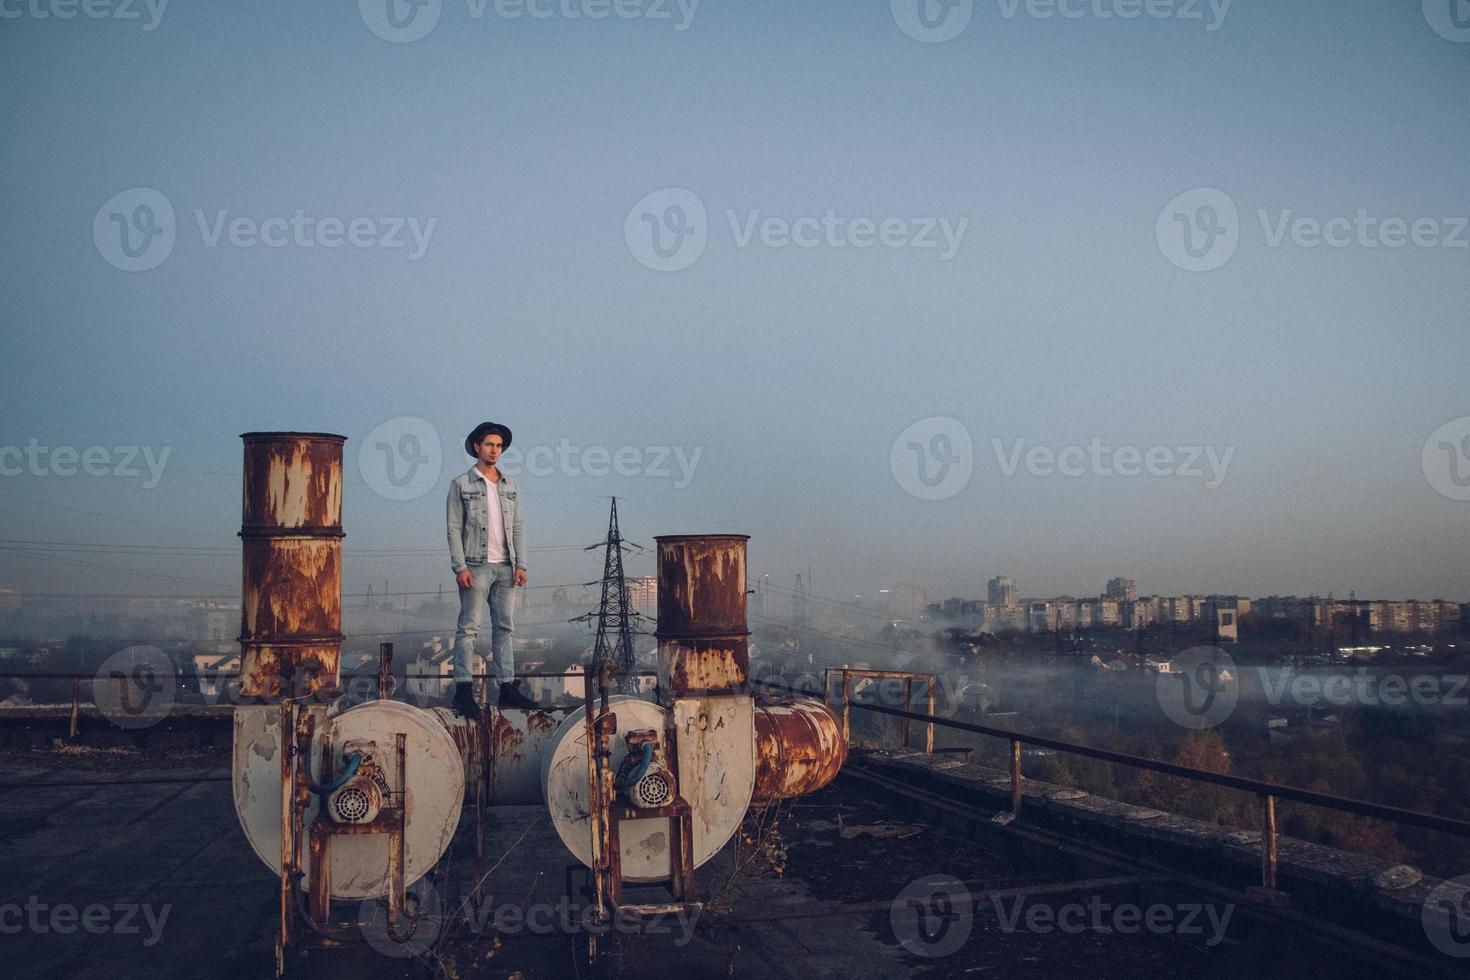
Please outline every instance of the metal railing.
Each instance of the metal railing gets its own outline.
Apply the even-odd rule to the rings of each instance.
[[[1250,793],[1258,798],[1261,816],[1261,887],[1272,893],[1276,892],[1278,873],[1276,800],[1281,799],[1470,839],[1470,822],[1412,810],[1211,771],[1035,735],[937,716],[931,710],[928,714],[855,700],[851,695],[850,685],[843,683],[844,732],[848,729],[847,720],[853,708],[915,721],[956,730],[1008,740],[1010,747],[1011,815],[1019,817],[1022,800],[1021,746],[1030,745]],[[756,681],[761,684],[799,694],[826,697],[827,693],[796,689],[773,681]],[[842,668],[830,668],[831,673],[860,673]],[[932,737],[925,751],[933,752]]]
[[[853,702],[853,681],[858,680],[901,680],[903,684],[903,706],[911,711],[913,707],[913,688],[915,680],[925,682],[927,714],[933,716],[936,706],[936,676],[931,673],[920,673],[849,668],[825,668],[823,674],[823,700],[830,700],[831,680],[834,675],[841,676],[843,705],[842,723],[844,739],[850,741],[850,706]],[[929,721],[926,726],[925,753],[934,752],[934,723]],[[902,720],[901,731],[903,747],[910,747],[909,717]]]
[[[0,679],[34,679],[71,680],[69,739],[78,737],[81,700],[81,682],[104,680],[94,673],[72,672],[27,672],[5,671],[0,673]],[[387,699],[392,696],[396,675],[392,672],[393,646],[392,642],[384,642],[380,644],[378,667],[370,671],[339,672],[338,679],[376,678],[379,698]],[[549,678],[585,677],[588,671],[584,669],[558,672],[521,672],[516,676],[529,679]],[[240,678],[241,670],[198,673],[195,676],[216,684]],[[441,673],[406,673],[400,676],[405,680],[447,680],[448,676]],[[121,694],[125,696],[129,677],[119,674],[114,677],[119,686]],[[657,676],[657,671],[633,671],[625,675],[636,677]],[[493,674],[481,672],[470,675],[476,680],[491,678]],[[930,711],[933,706],[931,682]]]

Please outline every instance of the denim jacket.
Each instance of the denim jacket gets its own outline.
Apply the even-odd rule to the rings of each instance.
[[[446,504],[447,535],[452,569],[456,574],[470,565],[480,565],[486,562],[489,530],[486,521],[484,498],[487,482],[472,468],[452,480],[449,487]],[[498,483],[493,485],[498,492],[503,526],[506,532],[505,548],[508,559],[515,568],[525,569],[524,520],[516,484],[512,478],[503,474]]]

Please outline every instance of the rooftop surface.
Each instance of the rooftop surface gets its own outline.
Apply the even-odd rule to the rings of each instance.
[[[714,907],[696,916],[650,923],[641,935],[619,926],[604,936],[610,976],[850,978],[907,976],[1041,978],[1085,973],[1089,977],[1311,975],[1312,951],[1232,929],[1226,906],[1184,902],[1150,877],[1112,873],[1079,877],[1075,865],[1021,856],[1006,844],[916,816],[902,801],[849,776],[826,789],[768,812],[698,873],[699,887]],[[180,753],[167,768],[136,752],[46,752],[0,754],[1,948],[9,965],[32,977],[162,978],[213,975],[272,977],[277,881],[252,852],[238,826],[223,756]],[[311,952],[299,963],[301,976],[424,977],[428,961],[453,967],[453,975],[501,978],[593,975],[577,962],[581,879],[541,807],[488,808],[485,883],[478,901],[461,899],[473,879],[474,808],[467,806],[456,844],[434,874],[427,907],[465,913],[435,918],[409,941],[419,957],[390,956],[378,947],[401,953],[376,930],[372,945]],[[375,909],[337,902],[335,917],[373,922]],[[1161,927],[1138,924],[1154,914]],[[164,780],[122,786],[118,780]],[[940,885],[917,884],[941,875]]]

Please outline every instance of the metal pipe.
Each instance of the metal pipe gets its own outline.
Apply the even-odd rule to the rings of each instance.
[[[1268,891],[1274,892],[1277,887],[1278,853],[1277,842],[1277,828],[1274,796],[1262,793],[1261,798],[1262,822],[1262,877],[1263,887]]]
[[[825,704],[810,698],[783,698],[761,697],[755,700],[756,771],[753,801],[759,803],[791,798],[821,789],[836,777],[846,760],[848,745],[837,718]]]
[[[245,434],[242,521],[241,695],[246,698],[314,697],[333,698],[338,694],[341,645],[342,456],[345,436],[319,433],[256,432]]]
[[[294,797],[293,770],[295,718],[293,701],[286,699],[280,702],[280,844],[279,917],[276,947],[276,976],[282,976],[286,968],[286,953],[292,942],[291,931],[294,909],[292,882],[294,847]]]
[[[380,642],[378,678],[378,698],[387,699],[391,697],[393,689],[393,676],[392,672],[393,646],[391,642]]]
[[[927,681],[927,713],[931,718],[935,715],[936,703],[936,680],[934,674],[929,674]],[[935,726],[931,719],[926,724],[926,753],[931,754],[935,751]]]
[[[657,536],[657,627],[660,691],[665,703],[685,693],[743,693],[749,676],[746,576],[747,535],[718,534]]]
[[[1018,817],[1022,800],[1022,757],[1020,740],[1012,739],[1010,743],[1010,771],[1012,790],[1012,817]]]

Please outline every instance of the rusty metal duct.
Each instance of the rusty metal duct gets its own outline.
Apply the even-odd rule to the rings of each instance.
[[[749,671],[746,554],[748,535],[684,535],[658,537],[658,629],[660,687],[665,700],[693,694],[728,694],[745,692]],[[835,778],[847,758],[847,745],[840,722],[822,701],[803,697],[762,698],[754,703],[754,720],[756,763],[754,802],[765,802],[789,798],[818,790]]]
[[[342,466],[345,436],[320,433],[256,432],[243,434],[244,458],[242,540],[242,697],[276,700],[284,696],[330,698],[338,694],[341,645]]]
[[[847,746],[840,721],[826,705],[812,698],[796,697],[760,697],[755,702],[755,724],[757,763],[753,801],[760,803],[795,797],[821,789],[837,776],[846,760]]]
[[[744,693],[749,674],[746,580],[747,534],[658,536],[657,629],[660,691],[664,702],[687,693]]]

